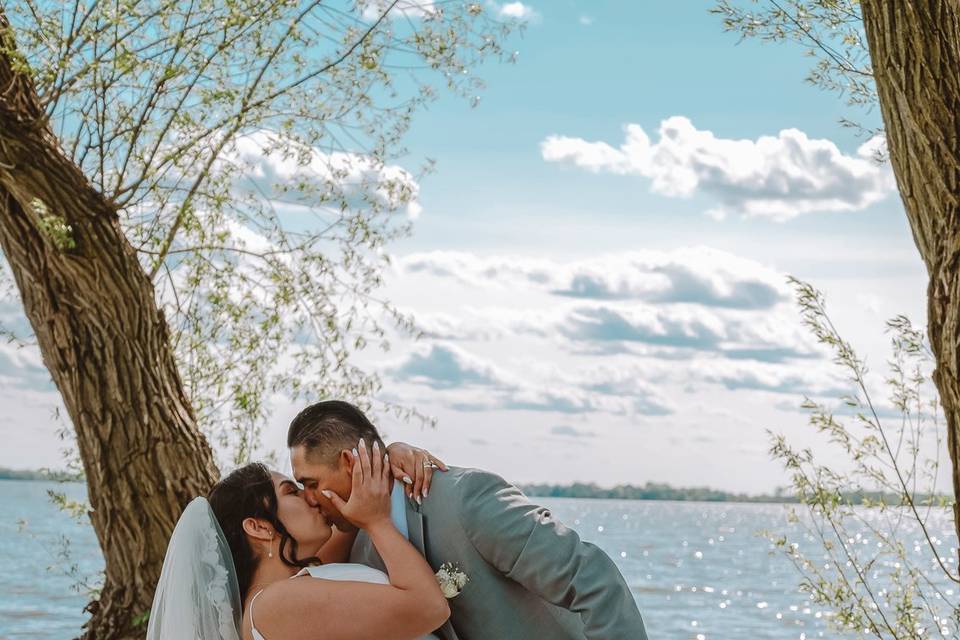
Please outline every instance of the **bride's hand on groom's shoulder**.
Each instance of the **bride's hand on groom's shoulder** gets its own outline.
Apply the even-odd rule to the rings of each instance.
[[[378,444],[374,443],[370,450],[362,440],[353,450],[352,485],[350,497],[345,501],[336,493],[329,491],[322,492],[349,522],[360,528],[367,529],[382,523],[390,523],[390,466],[389,457],[381,452]]]
[[[394,442],[387,446],[391,467],[391,471],[395,479],[403,483],[405,493],[408,498],[420,501],[428,496],[434,470],[448,471],[445,463],[425,449],[419,448],[403,442]]]

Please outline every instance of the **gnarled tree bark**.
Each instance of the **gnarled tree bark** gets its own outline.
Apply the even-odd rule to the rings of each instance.
[[[928,335],[936,360],[935,380],[945,415],[955,500],[954,513],[958,534],[960,530],[960,359],[960,3],[956,0],[861,0],[862,14],[893,168],[915,241],[929,273],[928,298]]]
[[[156,303],[154,289],[121,229],[114,208],[62,152],[48,125],[29,76],[18,66],[5,16],[0,6],[0,30],[6,46],[0,49],[0,244],[13,273],[45,364],[58,388],[76,433],[92,509],[90,516],[106,561],[104,588],[98,600],[91,603],[92,616],[85,629],[85,637],[98,639],[143,637],[145,627],[134,622],[149,610],[169,536],[184,505],[194,496],[205,493],[218,476],[210,447],[199,431],[174,361],[166,323]]]

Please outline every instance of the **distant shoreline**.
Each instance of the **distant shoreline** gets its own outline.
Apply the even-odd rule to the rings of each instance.
[[[44,469],[38,470],[20,470],[4,468],[0,467],[0,480],[44,481],[65,482],[75,481],[76,482],[83,482],[83,478],[71,473],[63,471],[51,470]]]
[[[612,488],[602,488],[595,484],[576,483],[569,485],[560,485],[527,483],[516,485],[530,497],[569,497],[573,498],[677,501],[781,503],[797,501],[786,495],[773,495],[753,496],[727,492],[706,488],[675,488],[665,484],[649,483],[641,487],[629,485],[622,485]],[[83,478],[60,471],[42,470],[17,470],[0,467],[0,480],[39,481],[54,481],[58,482],[71,481],[83,482]]]
[[[521,490],[529,496],[545,497],[662,501],[716,502],[772,504],[799,504],[798,498],[779,488],[774,495],[751,495],[721,491],[704,487],[696,488],[676,488],[666,484],[648,482],[644,486],[619,485],[611,489],[603,488],[593,484],[576,483],[569,485],[535,484],[518,485]],[[876,492],[844,493],[842,498],[854,505],[875,504],[881,503],[891,506],[901,504],[901,495]],[[913,497],[916,504],[927,504],[945,506],[952,504],[952,498],[945,496],[918,494]]]
[[[722,491],[705,487],[679,488],[665,484],[649,482],[642,486],[621,485],[611,488],[604,488],[592,483],[576,483],[568,485],[561,485],[537,483],[529,483],[517,485],[526,495],[533,497],[551,497],[593,499],[606,499],[660,501],[719,502],[756,503],[798,503],[795,497],[780,491],[773,495],[752,495]]]
[[[752,495],[722,491],[705,487],[679,488],[665,484],[649,482],[642,486],[620,485],[610,488],[604,488],[592,483],[576,483],[565,485],[538,483],[526,483],[517,485],[525,494],[532,497],[658,501],[716,502],[771,504],[798,504],[798,499],[781,488],[773,495]],[[0,467],[0,480],[68,482],[83,482],[83,478],[63,471],[47,470],[17,470]],[[899,503],[899,496],[879,493],[864,493],[844,496],[854,504],[862,504],[866,501],[882,501],[889,505]],[[931,496],[916,496],[917,502],[929,500]],[[941,498],[947,501],[947,496],[933,496],[935,504]]]

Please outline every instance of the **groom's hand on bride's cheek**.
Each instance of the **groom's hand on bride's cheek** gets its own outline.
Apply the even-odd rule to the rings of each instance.
[[[422,504],[422,500],[428,496],[434,470],[448,471],[447,466],[438,458],[432,455],[429,451],[401,442],[395,442],[388,445],[387,450],[390,458],[392,475],[398,481],[403,482],[406,496]]]

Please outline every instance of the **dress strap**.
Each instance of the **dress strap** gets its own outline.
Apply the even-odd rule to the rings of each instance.
[[[251,631],[252,637],[256,640],[266,640],[255,627],[253,606],[255,601],[259,595],[264,591],[262,589],[256,593],[251,600],[249,605],[250,611]]]

